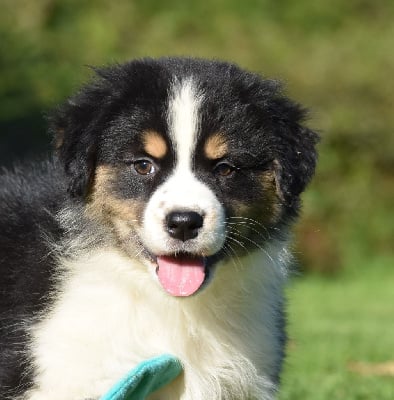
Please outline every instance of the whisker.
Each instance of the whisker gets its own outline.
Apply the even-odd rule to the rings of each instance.
[[[240,259],[236,252],[231,245],[231,244],[227,242],[223,247],[223,249],[225,252],[231,259],[234,265],[237,270],[242,270],[243,268],[243,264],[242,264]],[[238,266],[237,264],[238,262]]]
[[[255,225],[248,222],[237,222],[235,223],[229,223],[229,225],[239,226],[240,225],[246,226],[252,231],[258,234],[264,241],[270,239],[271,239],[271,235],[269,233],[267,229],[266,230],[267,236],[265,235],[260,231],[253,226]]]
[[[228,222],[228,224],[239,224],[248,225],[249,227],[256,226],[265,231],[263,232],[266,232],[268,236],[268,239],[272,239],[271,238],[269,231],[266,226],[265,226],[260,222],[252,218],[240,216],[233,216],[228,218],[231,219],[241,220],[242,221],[232,222]],[[276,229],[278,228],[273,228]]]
[[[251,254],[249,249],[246,247],[244,243],[243,243],[239,240],[230,235],[229,234],[228,239],[233,241],[234,242],[242,248],[249,254]],[[238,236],[240,236],[239,234]]]
[[[252,218],[243,216],[230,216],[229,219],[240,219],[246,221],[248,221],[255,224],[260,226],[265,229],[267,228],[260,222]]]
[[[232,233],[239,237],[240,237],[247,240],[252,244],[265,253],[265,255],[269,258],[271,262],[275,263],[274,259],[272,257],[269,253],[265,248],[254,241],[246,236],[239,232],[240,231],[236,232],[233,231]],[[246,248],[245,245],[244,248]]]

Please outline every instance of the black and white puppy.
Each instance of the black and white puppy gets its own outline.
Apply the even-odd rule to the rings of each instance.
[[[283,292],[290,255],[287,248],[289,227],[298,214],[301,194],[315,171],[317,135],[302,125],[305,114],[303,109],[283,95],[277,82],[263,79],[228,63],[182,58],[165,58],[157,60],[146,59],[97,70],[97,78],[59,109],[51,119],[57,156],[47,163],[15,167],[13,172],[4,172],[0,180],[0,398],[24,400],[72,400],[97,399],[140,361],[166,352],[178,356],[185,371],[175,382],[151,395],[150,400],[267,400],[275,397],[285,346]]]

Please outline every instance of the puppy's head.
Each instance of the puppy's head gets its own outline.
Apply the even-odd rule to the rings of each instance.
[[[297,215],[300,195],[313,174],[316,159],[315,146],[317,136],[302,125],[304,110],[283,96],[277,83],[246,72],[231,64],[189,59],[161,59],[136,61],[97,71],[98,79],[84,89],[59,110],[53,121],[58,153],[69,180],[69,192],[71,196],[86,203],[87,214],[108,230],[108,234],[115,238],[117,245],[132,258],[141,260],[148,268],[156,272],[159,281],[166,291],[175,296],[186,296],[196,293],[202,286],[218,261],[227,257],[239,257],[263,246],[265,242],[282,233],[289,222]]]

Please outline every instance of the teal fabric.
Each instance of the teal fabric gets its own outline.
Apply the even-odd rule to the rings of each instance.
[[[156,390],[169,383],[174,379],[182,372],[182,368],[178,359],[170,355],[164,355],[144,361],[131,371],[121,380],[114,385],[108,393],[103,396],[100,400],[143,400],[150,394]]]

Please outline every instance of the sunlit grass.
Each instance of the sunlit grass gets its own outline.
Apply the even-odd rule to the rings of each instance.
[[[369,270],[363,269],[331,279],[312,276],[294,279],[288,290],[289,306],[289,335],[288,356],[284,373],[280,400],[348,400],[363,399],[392,400],[394,395],[394,273],[388,266]]]

